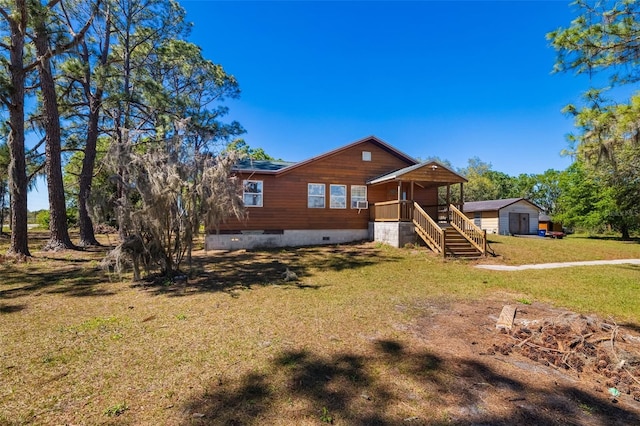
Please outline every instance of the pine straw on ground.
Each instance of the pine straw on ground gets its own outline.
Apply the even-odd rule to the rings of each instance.
[[[495,294],[478,301],[444,303],[427,299],[417,306],[419,312],[410,329],[423,341],[435,348],[433,354],[445,360],[456,380],[452,388],[443,392],[442,397],[449,401],[449,415],[453,424],[480,424],[503,425],[517,424],[572,425],[619,425],[640,424],[640,403],[635,397],[633,385],[640,349],[637,324],[615,325],[615,353],[607,347],[611,342],[611,322],[603,320],[594,315],[585,316],[537,302],[518,306],[519,311],[513,332],[506,333],[497,329],[495,325],[507,294]],[[616,356],[625,360],[626,371],[619,368],[621,362],[615,362]],[[591,342],[582,345],[583,337]],[[591,336],[592,329],[600,330]],[[572,324],[576,328],[569,331]]]
[[[600,392],[608,391],[615,397],[618,393],[629,395],[636,401],[640,401],[640,336],[632,331],[621,327],[610,320],[601,320],[594,316],[586,316],[573,313],[567,313],[559,317],[524,321],[509,333],[510,341],[496,343],[488,350],[489,354],[501,353],[506,356],[514,352],[544,365],[571,371],[580,376],[589,377],[593,382],[594,390]]]

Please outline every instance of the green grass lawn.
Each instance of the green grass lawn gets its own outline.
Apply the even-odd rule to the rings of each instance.
[[[500,255],[499,262],[514,265],[538,263],[560,262],[590,260],[605,260],[638,257],[640,244],[638,240],[624,242],[613,238],[593,237],[586,235],[570,235],[562,239],[519,237],[488,235],[489,247]]]
[[[453,301],[499,298],[502,303],[545,302],[587,314],[593,313],[639,327],[640,266],[630,265],[508,272],[474,269],[475,262],[445,260],[421,249],[396,249],[373,243],[359,245],[246,252],[199,252],[196,259],[198,272],[186,285],[165,283],[131,283],[97,269],[103,251],[52,253],[33,252],[34,260],[18,264],[2,257],[0,267],[0,424],[340,424],[399,423],[416,417],[425,424],[447,424],[456,376],[452,368],[422,341],[405,330],[425,306],[436,302],[443,307]],[[491,236],[491,246],[500,256],[479,262],[513,264],[640,257],[640,244],[575,237],[556,240]],[[300,283],[284,283],[281,277],[286,266],[298,274]]]

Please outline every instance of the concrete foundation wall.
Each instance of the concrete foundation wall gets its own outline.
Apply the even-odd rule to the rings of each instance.
[[[205,250],[230,250],[263,248],[304,246],[330,244],[338,244],[371,239],[368,230],[358,229],[352,229],[350,230],[286,230],[281,234],[265,234],[260,231],[254,231],[238,234],[210,234],[205,237]]]
[[[414,225],[410,222],[374,222],[370,224],[370,229],[373,229],[373,241],[382,242],[390,245],[394,247],[403,247],[407,244],[414,244],[417,240],[417,235],[415,232]]]

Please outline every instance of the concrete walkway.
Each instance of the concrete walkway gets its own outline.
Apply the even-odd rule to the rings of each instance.
[[[563,268],[577,266],[587,266],[629,264],[640,265],[640,259],[619,259],[617,260],[608,260],[586,261],[566,262],[556,263],[533,264],[516,266],[500,265],[476,265],[477,268],[492,270],[507,271],[513,271],[533,269],[544,269]]]

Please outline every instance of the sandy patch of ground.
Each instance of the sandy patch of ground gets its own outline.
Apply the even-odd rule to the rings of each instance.
[[[496,330],[496,321],[503,307],[499,300],[484,300],[480,302],[456,303],[428,303],[420,307],[423,311],[412,326],[413,333],[443,358],[459,380],[441,391],[451,408],[450,419],[456,424],[563,424],[590,425],[613,424],[640,424],[640,384],[637,380],[640,363],[640,335],[630,326],[619,325],[594,317],[587,317],[538,303],[518,306],[514,327],[509,333]]]

